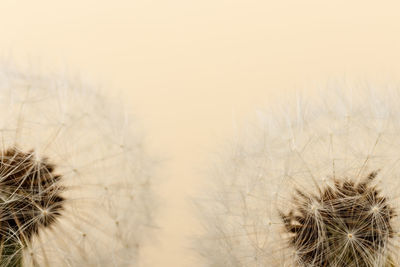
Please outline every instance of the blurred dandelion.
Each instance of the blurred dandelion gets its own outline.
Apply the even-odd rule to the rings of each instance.
[[[152,223],[152,198],[151,191],[152,163],[142,146],[142,139],[131,127],[124,113],[115,111],[114,107],[82,81],[55,75],[38,75],[7,65],[0,69],[0,214],[0,265],[16,267],[25,266],[136,266],[138,255],[146,232]]]
[[[218,157],[212,171],[214,189],[198,203],[203,216],[205,235],[197,239],[197,248],[209,266],[355,266],[377,267],[400,266],[399,240],[400,152],[400,90],[396,88],[374,89],[361,87],[355,92],[349,87],[342,89],[328,88],[320,98],[298,98],[279,111],[260,112],[258,125],[249,128],[222,157]]]

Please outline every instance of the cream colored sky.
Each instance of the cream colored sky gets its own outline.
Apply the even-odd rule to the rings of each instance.
[[[158,220],[161,230],[157,233],[158,243],[145,248],[143,255],[145,259],[143,266],[202,266],[187,248],[190,244],[188,238],[196,232],[196,221],[187,199],[197,191],[203,179],[200,171],[207,160],[207,156],[235,134],[235,124],[253,116],[256,109],[279,101],[281,95],[306,88],[312,88],[333,78],[399,82],[400,72],[400,1],[318,0],[287,1],[251,0],[158,0],[104,1],[98,0],[40,1],[4,1],[0,1],[0,54],[23,60],[42,61],[46,65],[56,67],[65,66],[89,76],[99,83],[121,90],[128,105],[145,128],[149,144],[156,153],[169,158],[164,167],[163,181],[158,190],[163,202]]]

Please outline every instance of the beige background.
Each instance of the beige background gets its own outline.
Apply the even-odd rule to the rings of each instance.
[[[282,94],[315,87],[333,79],[347,79],[399,82],[400,72],[400,1],[336,0],[294,0],[290,1],[252,0],[124,0],[6,1],[0,1],[0,53],[5,58],[10,57],[56,67],[65,66],[108,87],[120,90],[146,131],[148,145],[158,154],[167,157],[158,192],[163,199],[158,222],[161,228],[156,234],[158,241],[147,245],[143,253],[145,260],[143,266],[202,266],[189,249],[191,236],[197,231],[197,224],[187,199],[198,191],[203,178],[201,172],[209,154],[235,134],[235,125],[253,116],[256,109],[279,101]]]

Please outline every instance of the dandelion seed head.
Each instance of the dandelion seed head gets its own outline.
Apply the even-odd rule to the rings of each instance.
[[[143,147],[141,135],[133,126],[124,111],[103,96],[99,91],[80,79],[61,74],[38,74],[31,70],[25,70],[9,65],[0,67],[0,162],[0,237],[2,241],[0,266],[14,266],[18,260],[25,266],[136,266],[139,258],[140,248],[153,223],[153,206],[152,183],[154,162]]]
[[[320,96],[305,98],[297,95],[294,101],[289,100],[280,107],[259,113],[259,121],[216,157],[210,173],[212,181],[206,198],[198,202],[205,222],[205,235],[199,239],[197,248],[208,266],[297,266],[301,267],[338,266],[362,267],[400,266],[399,239],[400,220],[399,216],[400,152],[400,90],[396,88],[384,88],[360,87],[357,94],[351,94],[348,86],[342,85],[322,92]]]

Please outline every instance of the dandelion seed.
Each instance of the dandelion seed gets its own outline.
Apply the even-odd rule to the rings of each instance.
[[[144,235],[152,224],[152,196],[151,191],[152,163],[142,146],[140,137],[131,129],[126,117],[86,84],[80,81],[58,75],[43,76],[19,70],[10,66],[3,66],[0,70],[0,226],[0,266],[14,267],[29,266],[136,266],[140,247],[144,239]]]
[[[376,267],[400,266],[399,239],[399,224],[400,152],[400,109],[398,104],[400,100],[400,90],[396,88],[387,88],[381,91],[361,89],[358,95],[347,94],[344,90],[332,90],[319,99],[306,101],[300,97],[283,112],[262,114],[260,123],[235,143],[232,150],[217,159],[212,173],[214,190],[210,190],[209,201],[198,201],[205,223],[205,236],[198,239],[198,250],[209,266],[284,266],[317,267],[323,266]]]

